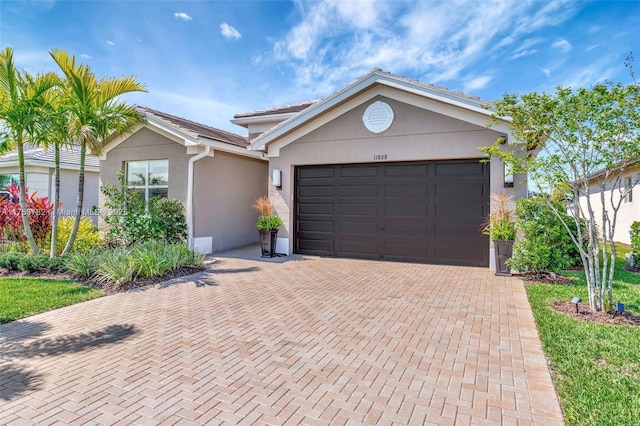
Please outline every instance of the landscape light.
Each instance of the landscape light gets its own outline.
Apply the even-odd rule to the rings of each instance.
[[[615,310],[613,316],[614,320],[618,313],[621,313],[625,311],[625,309],[624,304],[620,302],[616,302],[615,306]]]
[[[579,313],[579,303],[582,301],[581,298],[577,297],[575,297],[571,299],[571,303],[575,304],[576,306],[576,313]]]

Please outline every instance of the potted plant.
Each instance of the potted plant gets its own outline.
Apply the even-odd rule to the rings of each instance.
[[[493,242],[495,258],[496,275],[507,276],[511,276],[511,269],[507,261],[512,255],[514,241],[516,237],[516,224],[513,209],[512,197],[508,196],[504,190],[500,194],[492,196],[492,208],[483,228],[483,234],[488,235]]]
[[[262,257],[274,257],[276,254],[276,247],[278,228],[284,224],[281,219],[277,214],[273,214],[274,207],[271,199],[265,196],[256,199],[252,207],[260,213],[257,220],[257,227],[260,235],[261,245]]]

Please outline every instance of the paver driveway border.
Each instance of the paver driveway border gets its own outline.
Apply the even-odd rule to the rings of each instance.
[[[391,424],[556,425],[564,422],[521,280],[495,276],[487,269],[301,256],[260,262],[245,250],[218,255],[210,271],[148,289],[104,297],[0,326],[0,424],[9,424]]]

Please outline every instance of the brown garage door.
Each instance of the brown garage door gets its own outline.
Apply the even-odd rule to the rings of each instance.
[[[296,253],[333,256],[415,261],[476,266],[488,266],[489,249],[488,238],[480,233],[483,220],[487,213],[489,200],[489,165],[475,160],[446,161],[307,166],[297,167],[295,177],[295,211],[294,248]]]

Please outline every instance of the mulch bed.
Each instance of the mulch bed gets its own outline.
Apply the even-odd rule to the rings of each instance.
[[[623,312],[616,315],[615,320],[612,313],[602,312],[592,312],[588,304],[582,303],[578,303],[578,311],[576,314],[576,305],[575,305],[569,301],[554,301],[551,305],[555,310],[559,312],[577,319],[597,323],[616,325],[640,326],[640,315],[633,315],[627,312]]]
[[[558,285],[569,285],[573,283],[573,279],[561,275],[549,272],[544,272],[537,274],[519,274],[514,275],[522,279],[526,284],[537,284],[542,283]]]
[[[631,265],[627,264],[625,267],[626,270],[632,272],[636,273],[640,273],[640,265]]]

